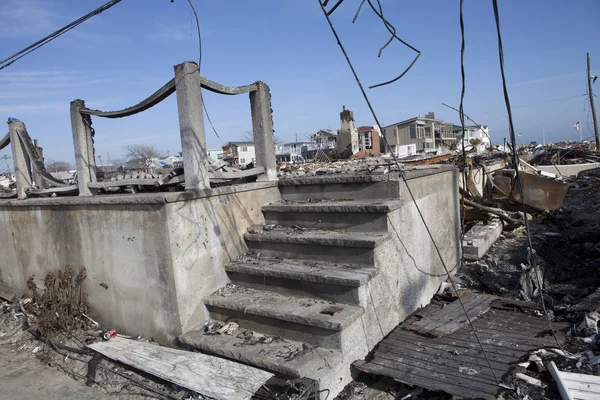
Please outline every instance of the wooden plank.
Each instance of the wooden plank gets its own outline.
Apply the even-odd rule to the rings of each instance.
[[[496,400],[495,392],[499,389],[496,385],[481,384],[475,385],[466,385],[460,380],[445,380],[446,376],[435,371],[424,370],[417,368],[409,370],[401,369],[400,371],[394,362],[384,361],[377,362],[371,361],[367,363],[363,361],[357,361],[352,365],[361,371],[390,377],[402,383],[414,386],[419,386],[431,390],[438,390],[469,398],[487,399]]]
[[[473,362],[464,359],[460,360],[448,360],[444,361],[441,359],[436,362],[409,356],[407,354],[401,354],[389,352],[379,352],[374,359],[376,361],[387,360],[395,362],[397,366],[403,365],[407,368],[418,368],[442,373],[451,378],[472,380],[473,382],[488,383],[495,384],[494,376],[490,370],[489,366],[485,365],[476,366]],[[501,377],[508,369],[508,365],[504,364],[501,369],[494,367],[494,372],[499,373]],[[472,375],[466,372],[469,369]]]
[[[432,364],[449,365],[463,363],[468,363],[475,367],[487,369],[489,372],[489,367],[485,358],[483,355],[473,355],[475,351],[468,353],[459,353],[457,354],[432,348],[412,350],[406,346],[397,346],[381,345],[382,353],[388,353],[406,357],[406,358],[419,360],[428,362]],[[515,359],[506,358],[502,360],[487,354],[493,369],[500,370],[501,374],[505,372],[507,365]],[[380,355],[377,352],[376,356]]]
[[[198,393],[220,400],[241,400],[250,399],[256,392],[273,374],[235,362],[198,353],[168,348],[127,339],[117,337],[108,341],[94,343],[88,347],[108,357]]]
[[[564,381],[586,383],[598,385],[600,386],[600,376],[591,375],[576,373],[567,372],[561,371],[561,375]]]
[[[562,380],[560,372],[553,361],[551,361],[546,365],[549,371],[555,381],[557,385],[558,390],[561,396],[562,400],[574,400],[563,381]]]
[[[468,320],[465,314],[465,309],[472,322],[490,309],[490,304],[498,297],[484,294],[468,293],[461,298],[462,304],[457,300],[432,315],[410,325],[405,329],[413,330],[426,335],[438,337],[448,335],[468,324]]]
[[[461,307],[460,312],[463,314],[452,320],[430,331],[431,334],[437,337],[448,335],[458,330],[469,323],[469,318],[471,323],[491,309],[490,308],[491,301],[495,298],[491,296],[487,296],[479,299],[479,303],[467,310],[468,319]]]

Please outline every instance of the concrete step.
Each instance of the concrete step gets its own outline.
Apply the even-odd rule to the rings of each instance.
[[[204,299],[205,304],[212,318],[222,321],[235,321],[243,328],[265,333],[270,335],[303,342],[316,346],[337,349],[341,346],[339,333],[363,315],[364,311],[362,307],[330,302],[312,297],[293,297],[271,292],[248,288],[230,284]]]
[[[244,329],[240,329],[231,335],[225,334],[206,335],[201,331],[193,331],[179,336],[180,343],[200,350],[205,353],[223,357],[275,373],[279,378],[294,379],[308,377],[312,379],[318,379],[342,361],[341,351],[316,347],[303,342],[296,341],[260,334]]]
[[[356,264],[368,266],[374,266],[375,247],[389,240],[392,235],[388,232],[351,232],[310,229],[302,229],[285,228],[259,232],[246,233],[244,237],[250,251],[263,257],[272,258],[319,261],[342,264]]]
[[[399,198],[400,183],[398,180],[398,173],[391,173],[383,175],[345,175],[347,174],[281,179],[279,182],[280,190],[284,200],[330,199],[341,199],[364,200],[379,198]]]
[[[324,200],[294,201],[285,200],[262,207],[266,225],[279,225],[285,227],[298,226],[308,228],[326,229],[368,232],[388,230],[387,213],[397,209],[402,205],[399,199],[346,200],[322,199]]]
[[[343,264],[335,264],[318,262],[291,260],[261,259],[257,258],[229,264],[225,268],[232,283],[238,285],[296,296],[312,296],[331,301],[355,305],[359,305],[359,295],[358,290],[360,286],[369,281],[377,274],[377,268]]]

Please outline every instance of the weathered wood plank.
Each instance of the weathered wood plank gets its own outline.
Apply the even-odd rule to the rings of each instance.
[[[422,334],[437,337],[448,335],[468,324],[468,320],[465,314],[465,309],[472,322],[490,309],[490,303],[498,297],[482,294],[468,293],[461,298],[462,304],[457,300],[429,316],[406,327],[406,329],[416,331]]]
[[[398,369],[398,365],[390,361],[377,361],[374,360],[368,363],[361,361],[354,362],[354,367],[364,372],[373,373],[391,377],[399,382],[415,386],[419,386],[431,390],[439,390],[468,398],[480,398],[494,400],[496,399],[495,394],[498,388],[497,386],[484,384],[473,385],[457,380],[445,380],[446,376],[433,370],[424,370],[419,368],[415,368],[411,370]]]
[[[273,374],[255,368],[231,361],[198,353],[168,348],[117,337],[109,341],[94,343],[88,347],[108,357],[198,393],[220,400],[241,400],[250,399],[256,392]]]
[[[431,370],[432,365],[436,366],[434,371],[445,374],[449,379],[468,379],[474,382],[495,384],[494,376],[490,370],[489,366],[485,365],[476,366],[473,362],[467,360],[444,363],[442,359],[432,361],[395,353],[387,352],[381,352],[376,355],[374,361],[387,360],[395,362],[398,368],[420,368],[426,370]],[[502,364],[500,368],[494,368],[494,372],[501,375],[510,367],[506,364]]]

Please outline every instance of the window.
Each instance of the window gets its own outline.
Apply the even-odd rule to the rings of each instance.
[[[413,124],[409,126],[409,135],[411,139],[416,139],[417,137],[417,131],[416,126],[417,125]]]
[[[394,133],[394,137],[397,137],[397,128],[394,128],[393,133]]]
[[[245,159],[243,158],[242,157],[239,161],[240,164],[245,164]]]
[[[244,146],[244,147],[241,148],[242,153],[243,152],[247,152],[248,150],[248,148]]]

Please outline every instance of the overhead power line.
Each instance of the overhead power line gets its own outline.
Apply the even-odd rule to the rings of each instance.
[[[0,62],[0,70],[1,70],[11,65],[18,60],[33,52],[71,30],[88,20],[112,7],[122,0],[112,0],[107,3],[73,22],[58,30],[32,44]]]

